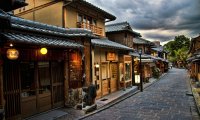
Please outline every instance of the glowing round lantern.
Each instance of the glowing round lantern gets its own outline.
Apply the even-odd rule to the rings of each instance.
[[[15,49],[8,49],[6,53],[7,53],[7,58],[11,60],[16,60],[19,56],[19,51]]]
[[[40,53],[44,55],[47,54],[48,50],[47,52],[47,48],[41,48],[40,51]]]

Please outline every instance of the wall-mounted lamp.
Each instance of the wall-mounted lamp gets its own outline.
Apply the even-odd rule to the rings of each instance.
[[[100,67],[98,63],[98,62],[95,64],[95,68],[99,68]]]
[[[8,45],[11,47],[13,47],[13,44],[11,43]]]
[[[48,51],[47,48],[41,48],[40,51],[41,54],[43,55],[47,54]]]
[[[99,70],[100,64],[99,66],[98,61],[95,65],[95,72],[96,80],[99,80]]]

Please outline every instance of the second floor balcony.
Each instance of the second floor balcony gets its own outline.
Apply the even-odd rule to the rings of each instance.
[[[77,22],[77,26],[78,28],[82,28],[90,30],[96,35],[100,36],[104,36],[103,31],[104,30],[100,27],[98,27],[95,25],[84,22]]]

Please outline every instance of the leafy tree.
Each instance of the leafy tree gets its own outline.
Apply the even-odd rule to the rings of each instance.
[[[179,35],[181,36],[175,36],[174,40],[169,42],[168,43],[164,45],[165,50],[169,51],[168,57],[170,62],[171,62],[180,67],[181,66],[185,66],[186,64],[186,60],[188,57],[187,51],[188,51],[190,46],[190,42],[189,38],[185,37],[184,35]]]

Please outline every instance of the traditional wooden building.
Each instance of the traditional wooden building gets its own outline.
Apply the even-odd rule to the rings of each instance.
[[[141,51],[142,56],[141,54],[142,70],[143,74],[142,75],[142,79],[144,82],[148,82],[149,78],[153,77],[152,76],[152,70],[155,65],[155,59],[151,56],[150,52],[151,54],[151,48],[154,44],[151,42],[141,37],[137,37],[133,39],[133,47],[137,52]],[[135,64],[135,74],[138,75],[139,73],[139,66],[138,68],[139,60],[138,62],[139,58],[140,57],[136,57]]]
[[[141,36],[140,34],[132,30],[132,29],[129,23],[127,22],[122,22],[118,23],[106,25],[106,35],[109,39],[113,41],[121,44],[131,48],[133,53],[134,50],[133,47],[133,39],[136,37]],[[131,72],[132,77],[131,77],[128,79],[124,79],[124,77],[120,77],[121,85],[125,87],[128,86],[130,86],[134,84],[134,80],[132,79],[136,78],[134,76],[135,76],[133,71],[135,71],[133,65],[134,67],[133,61],[134,61],[132,57],[134,57],[139,56],[139,55],[135,53],[136,55],[137,56],[133,56],[129,54],[124,56],[121,56],[122,61],[124,61],[124,64],[119,65],[122,67],[120,68],[126,68],[127,64],[128,64],[132,65],[130,69],[132,69],[132,74]],[[125,76],[126,71],[127,73],[126,69],[124,69],[124,74],[119,75],[121,76]]]
[[[132,70],[131,65],[132,67],[131,57],[128,55],[131,50],[132,52],[132,48],[130,48],[121,44],[111,41],[106,38],[102,39],[92,39],[93,50],[92,53],[94,58],[93,81],[95,85],[96,83],[97,89],[97,98],[99,98],[106,95],[121,89],[120,83],[123,84],[124,84],[129,81],[131,84],[132,76]]]
[[[30,5],[14,11],[15,15],[28,19],[45,23],[62,27],[67,28],[82,28],[86,29],[91,30],[94,35],[100,37],[100,39],[91,40],[93,41],[99,41],[111,43],[111,41],[105,38],[106,34],[105,33],[105,23],[109,21],[115,20],[116,18],[115,16],[99,8],[84,0],[72,0],[66,1],[62,0],[58,1],[44,0],[29,0],[25,1]],[[90,65],[86,65],[86,71],[91,73],[86,74],[86,78],[90,79],[90,83],[95,83],[98,87],[98,96],[101,97],[107,94],[115,91],[119,89],[119,83],[118,79],[119,74],[114,78],[110,75],[111,71],[111,68],[117,70],[114,72],[119,72],[119,64],[118,66],[119,61],[125,64],[124,60],[127,60],[126,65],[131,65],[130,60],[129,56],[123,56],[122,53],[128,54],[127,50],[131,50],[128,47],[112,42],[127,49],[120,53],[118,47],[110,45],[107,45],[108,49],[103,49],[100,44],[97,48],[95,42],[90,44],[86,45],[88,49],[90,45],[90,49],[87,50],[88,54],[85,57],[90,60]],[[97,65],[96,59],[100,67],[101,72],[101,66],[105,66],[101,63],[106,63],[106,71],[107,76],[103,83],[101,78],[105,76],[99,76],[99,80],[96,80],[96,74],[95,70],[94,65]],[[110,56],[113,55],[116,57],[114,60],[110,60],[105,56]],[[104,52],[97,53],[101,48]],[[101,59],[97,60],[97,59],[100,54]],[[51,14],[56,11],[58,12],[55,14]],[[103,90],[106,91],[108,92],[103,92]],[[112,46],[112,49],[109,47]],[[123,67],[122,69],[124,69],[124,65]],[[125,72],[122,73],[125,74]]]
[[[167,56],[168,52],[164,50],[163,46],[159,45],[160,46],[155,46],[152,48],[151,49],[151,55],[155,57],[157,69],[158,67],[160,69],[162,73],[167,72],[169,68],[169,63],[167,59]]]
[[[21,119],[31,115],[66,105],[71,104],[72,100],[70,100],[70,88],[74,88],[81,87],[88,84],[90,82],[84,76],[87,72],[86,65],[90,65],[86,56],[88,52],[85,44],[90,44],[91,38],[95,38],[91,31],[77,28],[75,29],[67,29],[55,26],[35,22],[12,16],[4,12],[0,12],[0,23],[2,27],[0,29],[1,53],[0,76],[0,106],[5,109],[6,119]]]
[[[66,28],[82,28],[91,30],[95,35],[101,36],[105,36],[105,22],[114,20],[117,18],[116,17],[109,13],[103,10],[84,0],[58,0],[54,1],[50,0],[26,0],[26,1],[29,5],[19,9],[15,10],[14,13],[15,15],[23,18],[48,24],[53,25],[54,25]]]
[[[190,73],[190,77],[194,79],[194,80],[199,82],[200,80],[200,35],[194,38],[192,38],[190,48],[188,53],[191,55],[190,58],[187,59],[187,60],[189,64],[188,67],[190,68],[188,68]]]

